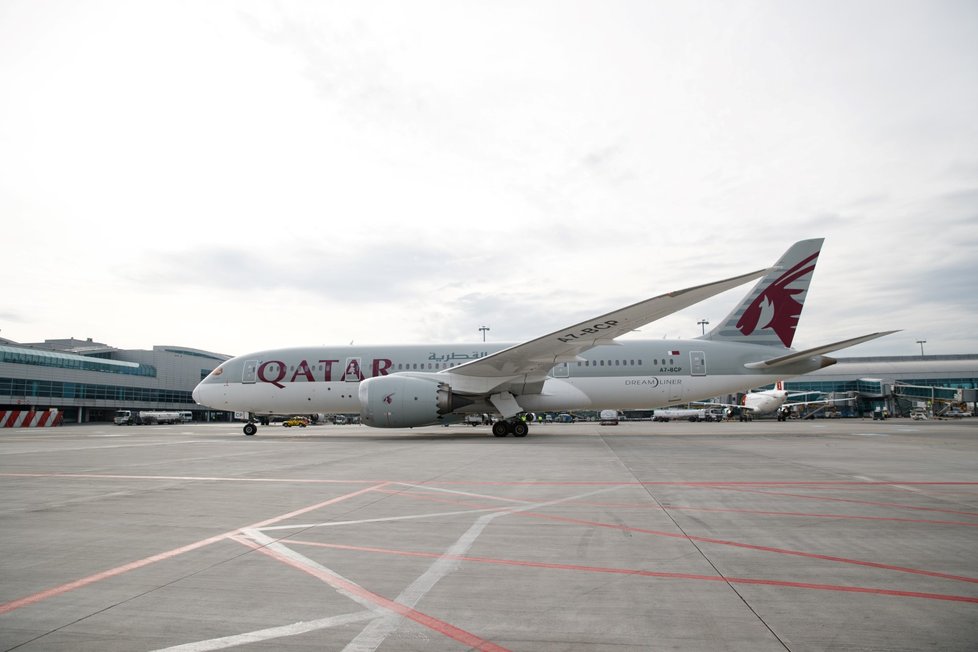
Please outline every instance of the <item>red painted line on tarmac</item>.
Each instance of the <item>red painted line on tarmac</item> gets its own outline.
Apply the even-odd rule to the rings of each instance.
[[[722,513],[726,512],[776,516],[805,517],[812,518],[824,518],[838,520],[861,520],[938,525],[947,525],[971,527],[978,527],[978,523],[924,519],[916,519],[893,517],[886,517],[824,513],[795,512],[724,508],[713,508],[669,505],[663,509],[668,510],[715,512]]]
[[[4,614],[15,610],[68,592],[157,562],[162,561],[216,542],[226,538],[226,534],[222,534],[139,560],[55,587],[18,599],[0,605],[0,614]]]
[[[556,570],[565,570],[582,572],[615,574],[670,579],[718,582],[759,585],[829,591],[866,593],[871,594],[959,602],[978,603],[978,597],[896,590],[882,588],[824,584],[753,578],[725,577],[717,575],[708,575],[580,565],[493,558],[459,555],[444,555],[440,553],[417,552],[361,546],[325,543],[288,539],[281,542],[296,545],[304,545],[334,549],[390,555],[429,558],[445,558],[459,561]]]
[[[726,490],[773,496],[781,496],[835,502],[841,502],[868,505],[872,506],[953,514],[978,517],[978,512],[967,511],[909,505],[905,504],[842,498],[827,496],[820,496],[752,489],[736,488],[730,488]]]
[[[591,526],[674,538],[774,553],[836,562],[933,577],[971,583],[978,583],[978,578],[947,574],[938,572],[854,559],[808,552],[750,544],[726,540],[625,526],[617,524],[612,524],[531,512],[519,512],[517,516],[527,516]]]
[[[891,486],[978,486],[978,481],[912,481],[908,482],[892,481],[640,481],[622,482],[600,481],[462,481],[432,480],[434,481],[419,481],[412,484],[439,486],[449,485],[520,486],[663,486],[686,487],[771,486],[802,486],[826,487],[835,486],[872,486],[876,485]]]
[[[787,555],[804,557],[907,573],[978,584],[978,578],[947,574],[938,572],[854,559],[744,543],[685,534],[645,529],[560,516],[527,511],[513,513],[514,516],[538,518],[611,529],[703,542]],[[437,498],[408,493],[400,493],[399,495],[437,502],[448,502],[468,507],[485,507],[482,505],[452,500],[448,497]]]
[[[475,649],[490,652],[508,652],[507,649],[451,624],[375,593],[333,574],[323,572],[317,568],[308,566],[286,556],[277,551],[266,547],[240,536],[233,536],[234,540],[291,567],[313,576],[336,589],[340,589],[413,621],[436,632],[460,642]]]
[[[928,489],[930,493],[937,494],[952,493],[972,496],[976,495],[976,487],[971,486],[967,483],[959,483],[965,486],[958,488],[953,487],[945,488],[940,485],[934,485],[893,482],[887,482],[883,484],[853,484],[836,486],[818,485],[785,485],[795,488],[802,488],[813,491],[829,491],[840,489],[869,492],[901,492],[905,493],[908,487],[922,487]]]
[[[247,526],[204,539],[196,542],[135,561],[110,569],[15,600],[0,604],[0,614],[4,614],[15,610],[95,583],[161,561],[173,558],[179,555],[226,539],[238,533],[242,530],[264,527],[298,515],[319,509],[357,496],[385,486],[384,484],[373,487],[369,487],[337,497]]]

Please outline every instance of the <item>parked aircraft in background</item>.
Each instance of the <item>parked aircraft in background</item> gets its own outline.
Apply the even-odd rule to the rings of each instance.
[[[854,400],[850,398],[834,399],[822,399],[810,401],[787,401],[791,398],[822,393],[820,392],[805,392],[789,393],[784,389],[783,382],[778,380],[774,389],[753,391],[744,395],[740,404],[734,404],[715,402],[702,402],[698,404],[709,406],[720,406],[740,409],[742,418],[745,416],[749,419],[756,416],[778,413],[778,420],[785,420],[791,408],[815,404],[825,404],[831,402],[841,402]]]
[[[222,363],[193,390],[197,404],[219,410],[249,412],[254,418],[265,414],[342,413],[360,412],[361,423],[377,428],[402,428],[458,422],[467,414],[490,413],[501,418],[491,427],[495,436],[526,436],[529,426],[518,416],[528,412],[610,409],[650,409],[742,391],[834,364],[835,360],[824,354],[896,332],[878,332],[801,351],[790,348],[823,241],[816,238],[795,243],[772,268],[663,294],[518,344],[362,346],[313,347],[267,350],[236,357]],[[616,340],[624,334],[756,278],[761,279],[731,313],[712,330],[699,338],[679,340]],[[254,435],[258,428],[252,420],[243,427],[246,435]]]

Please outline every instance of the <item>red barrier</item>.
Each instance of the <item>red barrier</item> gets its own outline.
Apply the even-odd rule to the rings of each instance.
[[[33,427],[46,427],[61,426],[63,415],[57,408],[44,411],[32,411],[18,410],[0,411],[0,428]]]

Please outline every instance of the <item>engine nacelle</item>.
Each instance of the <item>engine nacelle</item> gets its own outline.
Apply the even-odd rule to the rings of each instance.
[[[421,376],[396,374],[366,379],[360,382],[358,391],[361,422],[366,425],[381,428],[415,427],[442,423],[446,415],[461,407],[474,403],[469,399],[452,393],[451,387],[435,375]]]

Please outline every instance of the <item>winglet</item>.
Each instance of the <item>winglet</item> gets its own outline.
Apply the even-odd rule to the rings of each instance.
[[[751,369],[768,369],[785,365],[798,361],[852,346],[898,332],[898,329],[870,334],[796,352],[762,361],[747,363],[745,367]]]

